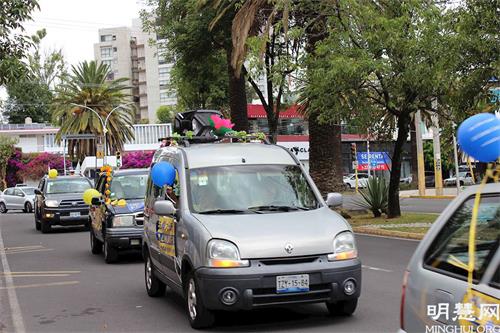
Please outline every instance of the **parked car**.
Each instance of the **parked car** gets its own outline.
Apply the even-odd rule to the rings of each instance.
[[[355,311],[361,291],[361,265],[351,227],[345,219],[327,207],[341,205],[341,195],[330,193],[325,201],[300,162],[285,148],[274,145],[255,143],[193,143],[163,148],[156,152],[152,167],[158,163],[169,162],[177,169],[178,179],[171,189],[155,186],[150,176],[146,193],[143,244],[143,256],[145,260],[145,284],[148,295],[154,297],[163,295],[166,285],[184,297],[189,321],[193,329],[213,325],[214,310],[233,311],[285,305],[323,302],[332,315],[350,315]]]
[[[417,248],[404,275],[401,305],[401,327],[399,332],[428,332],[461,331],[457,327],[464,324],[455,312],[460,305],[475,311],[468,316],[476,315],[476,319],[466,323],[474,326],[485,325],[479,329],[467,329],[471,332],[487,332],[486,325],[500,327],[500,321],[498,317],[498,307],[500,297],[500,183],[492,183],[485,186],[481,194],[481,199],[478,209],[478,220],[475,241],[475,267],[473,274],[472,294],[467,293],[468,285],[467,281],[469,257],[469,231],[477,186],[470,187],[462,193],[448,206],[434,223]],[[496,318],[479,318],[479,313],[475,309],[482,307],[481,304],[497,306]],[[437,308],[442,310],[440,316]]]
[[[33,209],[35,194],[34,192],[35,188],[26,186],[17,186],[15,187],[8,188],[1,192],[0,193],[0,213],[7,213],[8,210],[22,210],[26,213],[31,213]]]
[[[474,183],[472,176],[470,172],[459,172],[459,184],[460,186],[469,185],[473,185]],[[457,177],[455,175],[444,180],[444,185],[447,186],[455,186],[456,184]]]
[[[400,179],[400,183],[407,184],[411,184],[412,180],[412,176],[410,174],[409,176],[401,178]]]
[[[88,220],[89,206],[83,202],[83,192],[91,187],[91,182],[86,177],[80,176],[59,176],[55,178],[50,178],[46,175],[40,182],[38,188],[34,190],[36,195],[35,199],[34,210],[35,226],[36,230],[40,230],[44,233],[50,232],[52,226],[57,225],[65,226],[82,225],[88,226]]]
[[[343,179],[344,184],[350,189],[352,189],[356,188],[356,174],[352,174],[347,177]],[[368,181],[369,177],[367,173],[358,173],[358,188],[363,188],[367,186]]]
[[[119,251],[128,250],[136,250],[141,251],[143,229],[144,213],[144,199],[148,175],[148,169],[126,169],[112,172],[111,182],[107,180],[108,177],[104,173],[98,178],[96,188],[105,197],[105,191],[109,189],[110,194],[108,203],[99,198],[95,198],[90,209],[89,221],[91,225],[90,232],[90,245],[92,254],[100,254],[104,246],[104,258],[106,263],[110,263],[114,262],[118,259]],[[119,204],[119,200],[125,200],[124,204]]]

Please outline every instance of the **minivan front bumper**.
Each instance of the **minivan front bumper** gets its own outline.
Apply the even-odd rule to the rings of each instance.
[[[310,257],[299,258],[294,263],[294,258],[286,258],[282,260],[251,260],[251,267],[239,268],[212,268],[202,267],[195,271],[199,286],[199,293],[204,304],[208,309],[217,310],[243,310],[287,304],[300,303],[334,302],[344,300],[356,299],[360,296],[361,284],[361,263],[359,259],[329,262],[326,256],[311,257],[309,262],[303,262]],[[276,282],[277,276],[290,275],[309,274],[309,292],[276,293]],[[223,292],[230,289],[237,295],[237,301],[232,305],[225,305],[221,299]],[[344,292],[344,285],[346,281],[354,281],[356,288],[354,294],[348,295]]]

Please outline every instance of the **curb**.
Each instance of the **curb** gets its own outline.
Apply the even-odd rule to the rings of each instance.
[[[399,238],[403,238],[417,240],[421,240],[424,236],[424,234],[399,231],[382,230],[380,229],[361,227],[353,227],[353,231],[357,233],[364,234],[382,236]]]
[[[441,196],[433,195],[422,195],[424,196],[416,195],[410,195],[407,197],[412,198],[430,199],[453,199],[457,196],[453,195],[439,195]]]

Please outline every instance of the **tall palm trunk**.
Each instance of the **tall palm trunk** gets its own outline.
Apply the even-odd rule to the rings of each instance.
[[[342,175],[341,125],[321,124],[318,120],[318,115],[314,114],[309,117],[309,141],[310,145],[309,154],[309,170],[310,174],[321,193],[325,195],[330,192],[336,192],[341,191],[343,186]]]
[[[230,48],[227,52],[227,62],[229,82],[229,100],[231,120],[235,125],[233,130],[242,131],[248,131],[249,127],[247,111],[246,85],[245,76],[243,72],[238,76],[235,70],[231,64],[231,56],[232,52]]]

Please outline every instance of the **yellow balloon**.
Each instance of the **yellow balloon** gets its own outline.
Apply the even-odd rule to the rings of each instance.
[[[58,171],[55,169],[50,169],[48,173],[49,178],[52,179],[56,178],[58,175]]]
[[[83,197],[84,202],[88,205],[91,205],[92,198],[101,196],[100,192],[94,189],[89,189],[84,192]]]
[[[126,206],[127,202],[126,204],[126,200],[122,199],[120,199],[119,201],[118,199],[117,206],[122,207]]]

